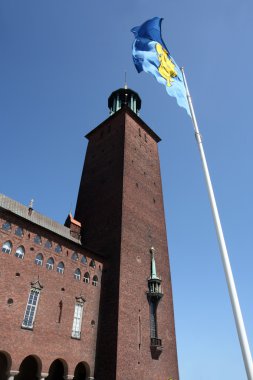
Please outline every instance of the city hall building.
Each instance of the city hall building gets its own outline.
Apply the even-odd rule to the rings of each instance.
[[[122,88],[112,93],[108,100],[110,116],[87,135],[88,145],[74,215],[69,214],[64,224],[60,224],[37,212],[31,202],[27,207],[4,195],[0,196],[0,380],[61,380],[65,379],[86,380],[179,380],[178,370],[171,282],[158,151],[159,136],[138,116],[142,101],[137,93],[127,88]]]

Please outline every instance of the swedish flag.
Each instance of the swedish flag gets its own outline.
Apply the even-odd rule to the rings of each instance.
[[[133,60],[138,73],[142,71],[153,74],[156,78],[158,82],[165,85],[167,93],[171,96],[175,97],[179,106],[185,108],[190,117],[190,112],[186,94],[186,92],[181,71],[170,54],[161,36],[161,26],[162,18],[155,17],[145,22],[141,25],[130,30],[134,33],[135,38],[132,49]]]

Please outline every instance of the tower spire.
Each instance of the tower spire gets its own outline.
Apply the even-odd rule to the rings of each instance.
[[[124,88],[127,89],[128,89],[127,82],[127,73],[125,70],[125,81]]]
[[[151,258],[151,277],[149,278],[154,279],[159,279],[157,275],[156,269],[155,256],[155,251],[154,247],[152,247],[150,248]]]

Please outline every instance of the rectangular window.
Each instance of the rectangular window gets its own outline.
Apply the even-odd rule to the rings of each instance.
[[[35,316],[39,298],[40,291],[37,289],[31,289],[28,299],[28,300],[25,313],[24,318],[22,325],[22,327],[29,329],[33,329],[34,319],[35,321]]]
[[[81,326],[82,322],[83,306],[83,302],[81,302],[77,301],[75,305],[74,315],[72,331],[72,338],[80,339],[81,337]]]

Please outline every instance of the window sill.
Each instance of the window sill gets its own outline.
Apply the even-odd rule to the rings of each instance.
[[[79,337],[71,336],[71,339],[77,340],[81,340],[81,336]]]
[[[21,329],[23,329],[33,331],[33,326],[30,327],[28,326],[21,325]]]

